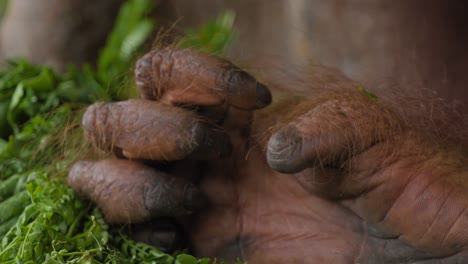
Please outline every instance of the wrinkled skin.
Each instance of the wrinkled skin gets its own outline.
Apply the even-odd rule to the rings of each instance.
[[[216,257],[230,261],[240,258],[251,263],[468,263],[468,215],[467,156],[462,147],[448,142],[436,142],[430,132],[417,129],[381,101],[358,89],[360,85],[331,70],[316,67],[301,84],[309,93],[287,94],[288,86],[269,90],[255,79],[226,61],[192,51],[163,49],[151,52],[140,59],[136,68],[136,80],[143,98],[117,103],[92,105],[82,119],[86,138],[99,148],[116,153],[120,159],[95,162],[78,162],[70,172],[68,182],[74,189],[96,202],[111,223],[141,222],[160,217],[172,217],[179,220],[188,235],[196,255]]]

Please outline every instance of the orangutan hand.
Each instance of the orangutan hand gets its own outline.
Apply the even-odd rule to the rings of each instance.
[[[148,53],[137,62],[136,80],[142,98],[114,103],[98,103],[89,107],[83,118],[85,137],[100,149],[116,153],[119,159],[77,162],[69,172],[68,182],[76,191],[97,203],[110,223],[135,223],[163,217],[176,218],[185,228],[196,254],[232,261],[238,258],[253,263],[468,263],[468,214],[467,155],[446,142],[435,142],[430,133],[415,128],[381,100],[371,96],[356,83],[333,71],[320,67],[312,68],[308,79],[300,83],[305,93],[288,93],[288,87],[274,88],[273,99],[268,88],[227,61],[191,50],[164,49]]]

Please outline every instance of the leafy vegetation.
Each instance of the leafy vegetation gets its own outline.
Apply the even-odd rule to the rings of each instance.
[[[226,11],[217,18],[216,20],[210,21],[199,29],[197,30],[190,30],[185,37],[181,39],[179,45],[183,47],[194,48],[201,50],[205,52],[217,54],[223,54],[231,41],[232,41],[234,37],[234,33],[232,30],[233,24],[235,19],[235,15],[233,11]]]
[[[126,96],[122,92],[122,83],[133,61],[135,52],[142,46],[154,29],[155,25],[155,21],[147,16],[152,10],[155,1],[141,0],[132,0],[123,6],[118,16],[113,30],[109,35],[106,46],[102,51],[97,61],[97,78],[101,83],[106,85],[109,96],[115,100],[122,99]]]
[[[106,93],[95,79],[89,67],[80,72],[74,69],[70,69],[68,73],[62,76],[58,76],[49,67],[33,65],[21,59],[20,61],[10,62],[6,71],[0,73],[0,137],[6,140],[11,133],[16,134],[23,123],[36,115],[46,113],[57,107],[65,102],[73,102],[88,103],[100,98],[106,98]]]
[[[80,112],[84,105],[99,100],[115,100],[123,98],[125,94],[121,92],[136,52],[140,49],[153,31],[156,23],[146,15],[152,7],[153,0],[128,0],[122,7],[114,29],[98,59],[96,71],[88,65],[79,70],[71,66],[67,73],[60,75],[48,67],[31,64],[23,60],[11,62],[6,70],[0,73],[0,238],[0,263],[174,263],[179,264],[210,263],[210,259],[198,259],[186,254],[174,256],[162,252],[151,246],[133,241],[116,229],[108,226],[104,221],[100,211],[87,202],[81,200],[63,181],[69,165],[86,151],[78,122]],[[204,36],[198,40],[187,45],[211,52],[222,52],[232,37],[231,29],[233,14],[225,15],[198,31],[193,31],[189,34]]]

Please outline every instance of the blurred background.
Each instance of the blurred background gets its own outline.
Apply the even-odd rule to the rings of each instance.
[[[235,17],[233,29],[234,37],[225,54],[236,62],[246,67],[267,69],[271,65],[306,65],[312,63],[321,64],[338,68],[352,78],[360,80],[370,86],[381,87],[398,86],[434,89],[453,103],[468,101],[468,76],[466,72],[468,68],[468,2],[463,0],[284,0],[156,0],[156,6],[152,12],[157,22],[157,31],[165,33],[167,39],[172,39],[215,18],[227,10],[231,10]],[[94,61],[112,26],[122,0],[98,0],[87,2],[80,0],[9,0],[4,7],[0,38],[1,56],[3,60],[14,57],[24,57],[35,63],[51,65],[58,70],[64,70],[67,64],[81,64]]]
[[[63,181],[74,162],[94,154],[91,147],[84,142],[80,125],[80,115],[86,105],[99,101],[123,100],[136,94],[132,71],[135,58],[156,46],[176,44],[181,47],[190,47],[225,56],[262,79],[276,79],[279,68],[293,74],[296,68],[317,64],[338,68],[352,78],[361,81],[370,92],[381,89],[397,94],[395,105],[405,105],[411,111],[428,116],[427,123],[439,128],[441,134],[468,138],[460,127],[466,124],[436,111],[439,95],[446,99],[450,110],[457,104],[468,119],[468,73],[468,1],[463,0],[95,0],[0,0],[0,238],[0,263],[95,263],[175,263],[204,263],[184,254],[173,256],[160,251],[178,247],[156,243],[159,249],[132,240],[117,227],[108,226],[97,209],[79,198]],[[433,91],[432,97],[417,96]],[[399,93],[403,87],[410,93]]]

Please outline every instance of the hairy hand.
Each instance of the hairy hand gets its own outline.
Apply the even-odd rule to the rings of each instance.
[[[227,61],[191,50],[162,49],[148,53],[139,60],[136,67],[136,80],[142,98],[114,103],[98,103],[89,107],[82,120],[86,139],[103,150],[116,153],[117,159],[78,162],[70,171],[68,182],[75,190],[96,202],[110,223],[135,223],[163,217],[179,219],[186,231],[197,255],[213,256],[230,261],[240,258],[251,263],[461,263],[468,260],[465,252],[468,242],[467,187],[463,180],[467,173],[466,155],[447,145],[436,143],[428,134],[413,128],[381,101],[358,89],[360,85],[326,68],[312,68],[311,78],[301,84],[307,92],[291,94],[287,86],[273,89],[273,104],[270,90],[247,73]]]

